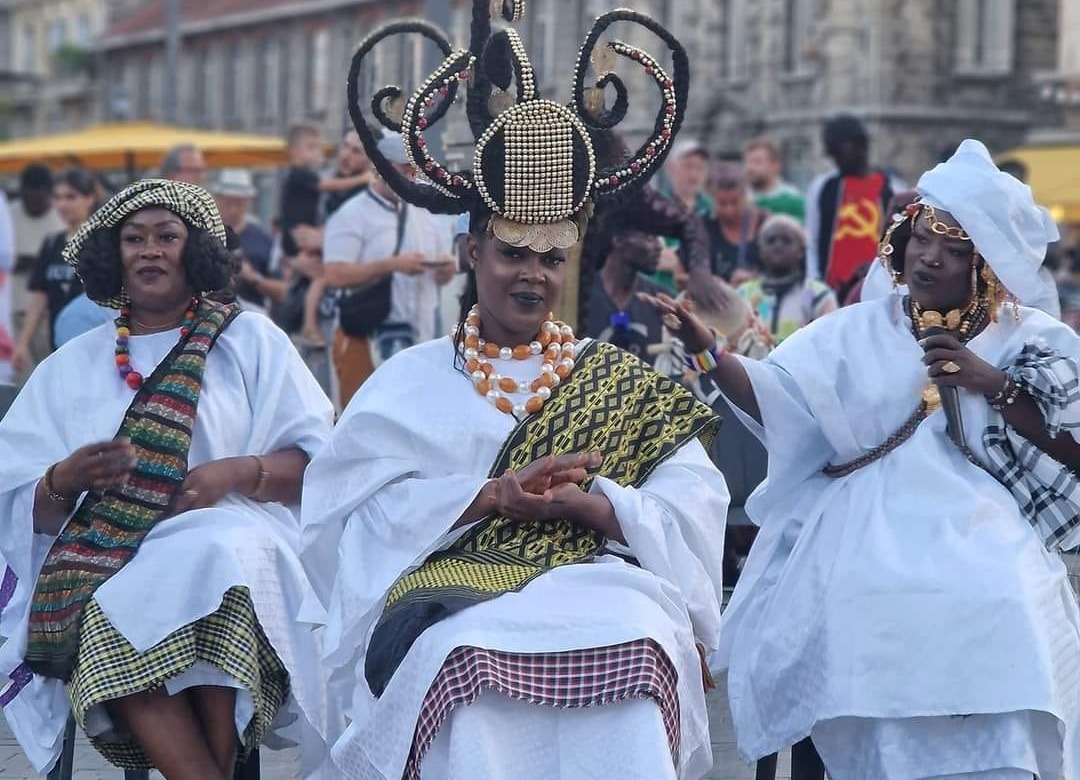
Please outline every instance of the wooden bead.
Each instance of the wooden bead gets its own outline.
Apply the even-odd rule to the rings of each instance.
[[[571,368],[565,364],[561,364],[555,367],[555,373],[561,380],[565,380],[571,372]]]
[[[546,387],[550,388],[552,385],[551,375],[546,372],[531,383],[530,388],[534,393],[541,387]]]
[[[471,348],[476,349],[479,345],[479,337],[474,335],[465,336],[464,345],[467,348]]]
[[[494,358],[498,357],[499,353],[499,346],[491,343],[486,343],[484,346],[483,351],[485,355],[490,358]]]
[[[515,359],[519,360],[523,360],[529,357],[531,353],[528,344],[524,345],[519,345],[513,348],[512,354]]]
[[[489,376],[494,372],[494,368],[492,364],[485,361],[480,364],[480,370]]]
[[[543,406],[544,401],[538,396],[532,396],[525,402],[525,409],[527,413],[532,414],[538,413]]]
[[[510,399],[504,397],[500,397],[495,400],[495,405],[498,410],[509,415],[513,410],[513,405]]]
[[[487,395],[491,388],[491,384],[490,381],[485,379],[486,380],[479,380],[475,385],[477,390],[480,395],[485,396]]]
[[[540,343],[542,347],[546,348],[550,344],[552,340],[552,334],[545,330],[541,330],[537,339]]]
[[[498,384],[500,390],[507,393],[514,393],[517,389],[517,382],[513,379],[509,377],[501,377]]]
[[[466,367],[470,375],[480,369],[481,364],[476,358],[471,358],[466,361]]]

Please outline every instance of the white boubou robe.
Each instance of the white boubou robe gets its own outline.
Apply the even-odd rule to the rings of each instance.
[[[823,466],[848,462],[886,440],[912,415],[929,380],[898,295],[845,308],[801,330],[761,362],[744,361],[762,412],[763,427],[750,421],[769,451],[769,476],[747,503],[748,514],[762,527],[724,618],[716,667],[725,668],[739,749],[746,760],[756,759],[811,734],[834,780],[906,779],[1008,768],[1054,780],[1075,776],[1080,715],[1080,617],[1059,556],[1048,552],[1010,494],[990,473],[969,462],[946,436],[944,412],[933,413],[908,440],[886,456],[842,478],[824,476]],[[1080,359],[1080,337],[1040,311],[1021,307],[1019,324],[1008,308],[967,346],[995,367],[1008,368],[1026,343],[1041,340],[1061,355]],[[982,436],[990,411],[981,395],[960,391],[966,442],[977,457],[987,462]]]
[[[150,648],[177,629],[218,610],[226,589],[247,586],[261,627],[290,675],[291,693],[278,722],[292,725],[287,738],[305,743],[304,773],[321,761],[322,737],[326,730],[325,685],[320,672],[317,633],[295,619],[306,610],[314,622],[322,616],[297,556],[299,541],[298,508],[254,501],[230,493],[214,507],[189,511],[163,521],[148,533],[135,557],[97,590],[94,597],[114,627],[140,652]],[[114,361],[115,331],[110,323],[70,341],[38,367],[0,424],[0,568],[18,581],[0,616],[0,669],[7,721],[36,771],[45,772],[58,757],[70,704],[62,681],[35,676],[25,685],[10,676],[20,665],[26,645],[29,608],[37,575],[54,537],[33,532],[32,510],[36,485],[47,468],[86,444],[113,439],[135,394],[119,377]],[[330,434],[334,409],[282,331],[262,315],[243,312],[225,329],[207,359],[189,456],[190,468],[218,459],[299,447],[313,456]],[[147,376],[178,342],[179,330],[129,338],[131,363]],[[237,728],[241,734],[251,716],[251,697],[241,690],[237,704]]]
[[[606,646],[647,637],[657,640],[677,668],[682,745],[675,769],[655,704],[631,701],[585,710],[560,710],[514,702],[489,692],[447,719],[422,765],[423,777],[532,778],[558,776],[560,766],[586,772],[599,761],[625,778],[699,778],[711,765],[711,749],[696,641],[713,648],[717,640],[721,594],[721,553],[728,494],[723,479],[697,440],[688,443],[656,469],[640,489],[624,488],[598,477],[593,489],[609,497],[639,568],[607,554],[594,563],[564,566],[545,573],[518,592],[473,605],[427,629],[414,644],[379,700],[372,696],[364,676],[365,652],[388,591],[395,580],[465,532],[449,530],[476,496],[516,422],[478,394],[462,368],[455,368],[452,342],[447,337],[403,351],[381,367],[352,400],[324,449],[305,475],[302,559],[329,611],[324,650],[332,681],[331,697],[340,701],[351,724],[332,747],[333,760],[349,777],[399,779],[408,757],[421,701],[450,651],[464,645],[522,653],[551,652]],[[522,381],[539,375],[540,357],[519,361],[498,361],[497,370]],[[545,749],[530,750],[540,733],[562,735]]]

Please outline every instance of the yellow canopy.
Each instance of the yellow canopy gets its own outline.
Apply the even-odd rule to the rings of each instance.
[[[1055,146],[1040,146],[1020,147],[996,156],[996,162],[1000,165],[1012,160],[1021,162],[1027,169],[1027,183],[1031,186],[1036,202],[1050,209],[1056,221],[1064,223],[1080,223],[1080,145],[1059,145]]]
[[[78,164],[97,171],[149,169],[157,167],[168,150],[179,144],[190,143],[200,147],[210,168],[276,166],[287,164],[286,144],[284,139],[266,136],[202,130],[145,122],[130,122],[99,125],[75,132],[0,143],[0,173],[16,173],[29,163],[42,162],[55,167]]]

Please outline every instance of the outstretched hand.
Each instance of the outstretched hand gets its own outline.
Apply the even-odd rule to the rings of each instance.
[[[663,293],[652,295],[645,293],[638,293],[638,298],[654,307],[661,313],[663,322],[666,328],[682,341],[687,351],[691,353],[702,352],[712,347],[715,341],[715,335],[694,312],[692,302],[686,299],[676,300]]]

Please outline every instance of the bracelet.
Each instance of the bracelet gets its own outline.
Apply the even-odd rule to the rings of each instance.
[[[703,351],[694,353],[685,353],[684,358],[685,362],[692,371],[703,374],[714,370],[718,365],[720,355],[728,352],[728,342],[723,336],[716,335],[713,345]]]
[[[1011,377],[1007,376],[1004,384],[1001,390],[992,397],[987,399],[990,408],[1000,413],[1005,411],[1008,406],[1014,404],[1022,389],[1021,385],[1013,380]]]
[[[258,468],[258,474],[254,490],[247,497],[257,501],[259,496],[269,479],[271,475],[262,458],[256,455],[251,455],[256,461]]]
[[[52,477],[57,464],[52,464],[47,469],[43,478],[43,485],[48,498],[55,503],[67,505],[73,500],[72,499],[56,492],[53,486]]]

